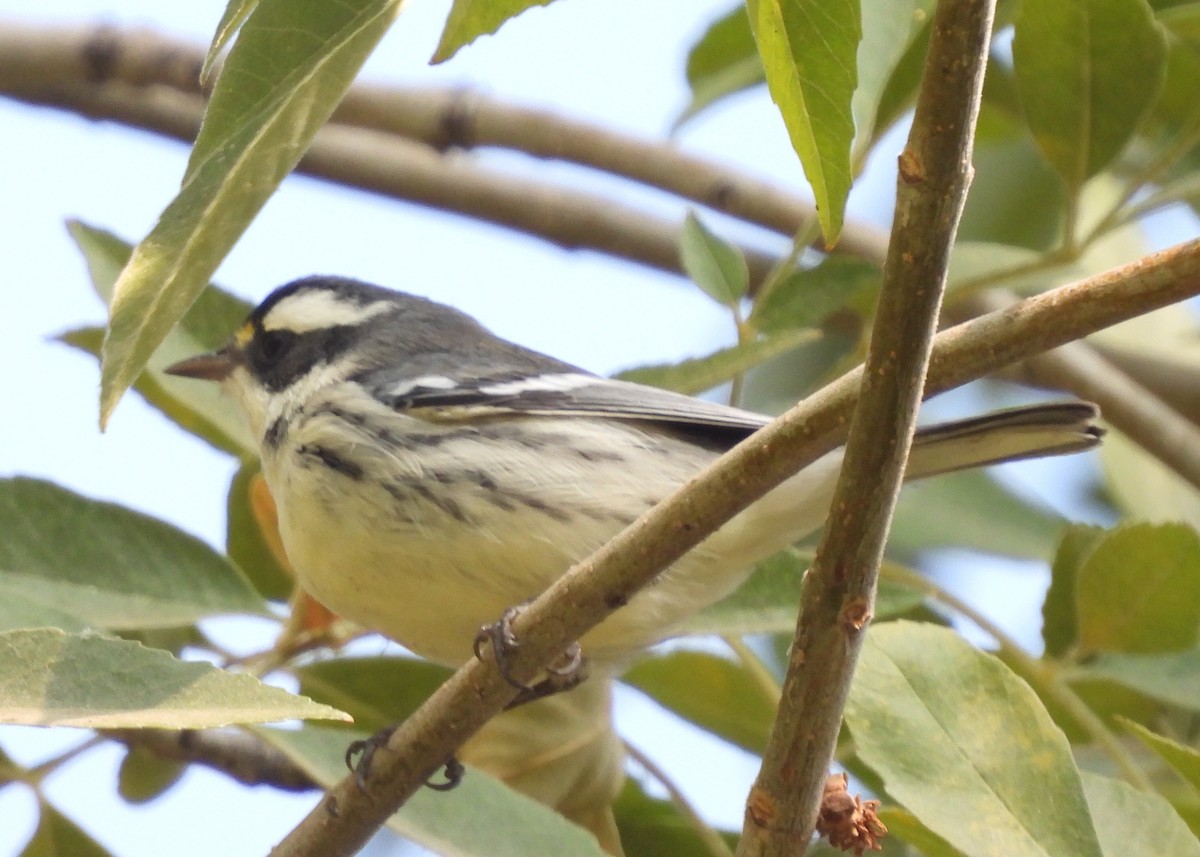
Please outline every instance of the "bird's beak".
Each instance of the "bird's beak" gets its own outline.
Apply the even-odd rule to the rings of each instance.
[[[168,367],[164,370],[167,374],[197,379],[220,382],[227,378],[235,369],[237,362],[232,353],[230,348],[226,347],[214,352],[198,355],[183,360]]]

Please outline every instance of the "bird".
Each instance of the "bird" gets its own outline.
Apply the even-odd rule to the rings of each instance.
[[[303,588],[339,615],[385,635],[425,658],[455,668],[472,656],[478,629],[529,600],[727,450],[769,422],[765,415],[627,381],[606,378],[500,338],[467,314],[436,301],[343,277],[314,275],[279,287],[256,307],[223,348],[178,362],[166,370],[173,375],[219,383],[233,398],[259,447],[263,475],[277,506],[280,535]],[[583,637],[580,642],[589,661],[620,666],[670,636],[687,618],[737,589],[757,563],[822,527],[844,452],[840,448],[818,459],[732,519]],[[914,440],[906,477],[915,478],[1018,459],[1084,451],[1097,445],[1102,434],[1095,405],[1079,400],[1030,405],[920,428]]]

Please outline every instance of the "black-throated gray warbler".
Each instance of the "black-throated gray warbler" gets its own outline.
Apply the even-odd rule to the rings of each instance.
[[[347,279],[314,276],[279,288],[257,307],[225,348],[172,366],[173,374],[221,382],[238,402],[260,447],[264,475],[277,504],[282,540],[304,587],[334,611],[445,665],[457,666],[470,656],[477,629],[528,600],[728,448],[766,423],[768,417],[641,385],[606,379],[495,337],[472,318],[445,305]],[[840,449],[815,462],[727,524],[580,641],[591,660],[616,664],[669,635],[673,625],[735,589],[755,563],[820,527],[826,516],[841,456]],[[917,477],[1003,461],[1086,450],[1099,441],[1095,407],[1083,401],[1030,406],[919,430],[908,475]]]

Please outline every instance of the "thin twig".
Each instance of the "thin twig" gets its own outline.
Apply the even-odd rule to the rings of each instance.
[[[937,6],[909,141],[900,157],[894,225],[862,385],[829,518],[802,591],[800,613],[777,714],[760,771],[748,798],[738,856],[802,854],[812,837],[864,631],[873,614],[878,573],[915,426],[940,309],[952,246],[970,182],[972,146],[988,52],[994,6],[990,0],[943,0]]]
[[[626,753],[657,780],[667,792],[671,802],[684,816],[693,830],[701,840],[711,857],[733,857],[733,851],[719,833],[701,817],[699,813],[666,772],[659,767],[651,758],[630,742],[624,741]]]

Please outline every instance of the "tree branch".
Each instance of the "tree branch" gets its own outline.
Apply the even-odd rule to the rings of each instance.
[[[665,568],[748,505],[842,441],[863,373],[860,367],[805,400],[734,449],[569,572],[533,602],[513,623],[522,644],[512,657],[510,672],[517,681],[530,681],[571,642],[604,619]],[[957,326],[937,336],[925,389],[927,396],[956,387],[1023,359],[1146,312],[1200,294],[1200,241],[1193,241],[1090,279],[1028,299],[1010,308]],[[364,793],[350,776],[331,789],[324,800],[272,853],[279,857],[352,854],[463,742],[514,697],[516,690],[498,673],[489,659],[467,663],[400,727],[375,757]]]
[[[794,855],[804,852],[814,831],[847,696],[867,624],[873,615],[879,569],[914,430],[946,280],[950,253],[970,182],[972,146],[987,59],[994,5],[990,0],[942,0],[937,4],[915,115],[906,147],[900,156],[894,225],[861,389],[828,522],[802,590],[801,609],[778,710],[760,771],[748,798],[738,855]]]
[[[1106,421],[1127,436],[1200,491],[1200,428],[1096,350],[1081,342],[1073,342],[1025,361],[1010,374],[1029,385],[1069,390],[1100,405]],[[1013,303],[1013,297],[994,293],[979,296],[971,301],[974,306],[985,311],[1000,309]]]
[[[298,767],[281,751],[251,734],[237,729],[183,730],[139,729],[112,729],[101,732],[105,736],[128,746],[144,748],[161,758],[181,762],[196,763],[215,769],[246,785],[268,785],[287,791],[310,791],[321,787],[309,775]]]

